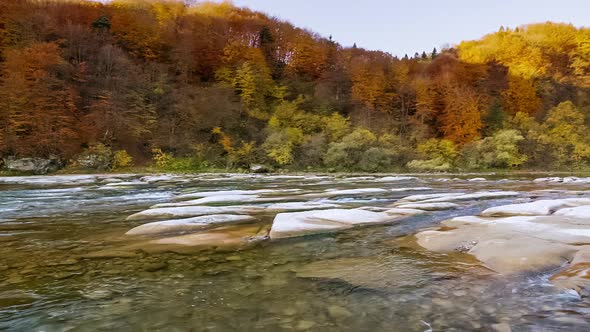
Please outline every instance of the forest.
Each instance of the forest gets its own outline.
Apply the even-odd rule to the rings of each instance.
[[[501,27],[491,34],[444,49],[427,50],[399,58],[384,52],[342,46],[330,36],[322,36],[265,14],[227,3],[135,0],[116,0],[105,3],[76,0],[0,0],[0,158],[54,158],[71,168],[81,167],[89,159],[103,161],[92,167],[118,169],[136,165],[151,165],[165,171],[196,171],[212,169],[246,169],[258,163],[276,170],[377,171],[432,171],[510,169],[572,170],[590,167],[590,28],[550,22],[509,28]]]

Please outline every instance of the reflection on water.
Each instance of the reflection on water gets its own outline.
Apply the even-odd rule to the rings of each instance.
[[[506,330],[509,326],[513,331],[587,331],[590,327],[590,302],[573,293],[556,289],[547,281],[551,271],[539,274],[499,277],[468,256],[459,253],[450,255],[433,253],[417,248],[404,236],[453,216],[474,214],[487,207],[530,197],[557,197],[565,195],[585,195],[589,184],[534,182],[526,178],[487,181],[447,180],[435,177],[383,180],[371,177],[279,177],[212,175],[143,178],[129,175],[68,178],[0,179],[0,329],[18,331],[143,330],[190,331],[308,330],[313,331],[422,331]],[[155,204],[172,202],[177,195],[200,191],[267,189],[302,189],[272,193],[288,202],[302,199],[340,204],[346,207],[383,207],[415,192],[388,189],[431,187],[419,193],[451,192],[473,192],[494,189],[521,191],[519,198],[463,202],[460,209],[436,212],[411,217],[395,224],[345,230],[341,232],[275,241],[262,241],[239,247],[208,246],[181,250],[145,250],[140,244],[146,240],[123,235],[142,221],[126,221],[126,217]],[[389,191],[323,197],[326,189],[353,189],[357,188],[382,188]],[[236,232],[259,225],[267,230],[274,214],[256,215],[256,221],[229,227]],[[236,203],[214,203],[219,206]]]

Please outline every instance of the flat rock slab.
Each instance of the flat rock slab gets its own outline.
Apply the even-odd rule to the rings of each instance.
[[[161,218],[190,217],[217,214],[246,214],[260,212],[264,210],[264,208],[256,206],[223,206],[219,207],[207,206],[187,206],[185,207],[155,208],[142,211],[127,217],[127,220],[141,220]]]
[[[155,205],[151,208],[159,208],[176,207],[191,206],[211,204],[220,203],[229,203],[227,202],[236,203],[251,202],[256,200],[260,196],[256,195],[217,195],[215,196],[210,196],[197,199],[193,200],[186,201],[173,203],[164,203]]]
[[[390,222],[399,219],[399,216],[389,214],[382,212],[375,212],[359,209],[329,209],[327,210],[320,210],[289,213],[280,213],[275,218],[270,233],[270,237],[274,239],[301,236],[311,234],[336,231],[353,227],[359,225],[376,224]]]
[[[487,209],[480,214],[484,216],[535,216],[548,215],[552,214],[558,210],[567,207],[573,207],[585,205],[590,205],[590,198],[568,198],[570,199],[546,200],[541,200],[528,203],[504,205]]]
[[[464,252],[472,255],[492,270],[502,274],[545,271],[551,268],[565,266],[564,270],[553,277],[551,281],[562,286],[584,291],[589,295],[590,279],[590,246],[586,245],[590,242],[590,222],[589,218],[590,206],[590,201],[587,197],[555,200],[540,200],[535,202],[502,206],[486,210],[479,216],[467,216],[454,218],[443,222],[441,229],[423,231],[415,235],[418,244],[429,250],[439,252]],[[494,216],[512,215],[508,217],[488,217]]]
[[[285,203],[276,203],[268,205],[265,209],[269,211],[286,211],[290,210],[294,211],[301,210],[330,209],[342,207],[340,205],[328,203],[314,202],[287,202]]]
[[[202,216],[191,218],[170,220],[143,224],[128,231],[125,235],[158,235],[174,233],[182,233],[199,231],[211,226],[220,224],[242,222],[255,220],[255,217],[244,215],[225,215],[214,215]]]
[[[410,203],[398,205],[395,207],[402,209],[408,209],[423,210],[430,211],[445,210],[457,208],[460,206],[458,204],[445,202],[429,203],[417,202],[415,203]]]
[[[453,197],[467,195],[464,193],[436,193],[434,194],[427,194],[413,195],[402,198],[398,201],[401,205],[402,202],[411,202],[426,201],[426,200],[442,198],[447,199]]]
[[[464,201],[471,200],[494,199],[512,197],[518,196],[519,194],[518,192],[508,191],[497,191],[493,192],[479,192],[470,194],[460,195],[445,196],[441,197],[428,199],[421,202],[427,203],[434,202],[443,202]]]
[[[312,193],[303,195],[303,196],[314,197],[323,197],[344,196],[367,195],[371,195],[388,193],[389,190],[381,188],[359,188],[357,189],[329,189],[324,191],[320,193]]]

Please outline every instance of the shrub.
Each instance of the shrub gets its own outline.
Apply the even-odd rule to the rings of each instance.
[[[124,168],[132,166],[133,162],[133,158],[124,150],[119,150],[114,153],[113,157],[112,166],[113,169],[117,169]]]
[[[163,169],[167,168],[170,163],[171,163],[173,158],[171,154],[163,152],[160,148],[155,148],[151,150],[153,155],[152,159],[156,166]]]
[[[455,146],[451,141],[443,139],[442,140],[436,139],[430,139],[420,144],[417,149],[423,158],[423,160],[413,160],[407,164],[407,168],[424,171],[446,171],[452,168],[455,161],[458,155]]]
[[[387,167],[391,164],[390,156],[385,149],[377,147],[372,147],[365,151],[358,165],[359,169],[366,172],[374,172],[385,169]]]
[[[110,169],[112,167],[113,157],[113,153],[111,148],[101,143],[97,143],[91,145],[78,157],[74,163],[74,167],[80,167],[89,169],[106,170]]]

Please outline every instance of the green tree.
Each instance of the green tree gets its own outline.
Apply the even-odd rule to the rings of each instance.
[[[571,101],[567,101],[561,103],[550,111],[545,121],[542,126],[542,133],[538,140],[550,147],[550,152],[558,166],[574,165],[579,166],[586,165],[590,157],[590,140],[587,134],[588,128],[585,124],[584,115]]]

